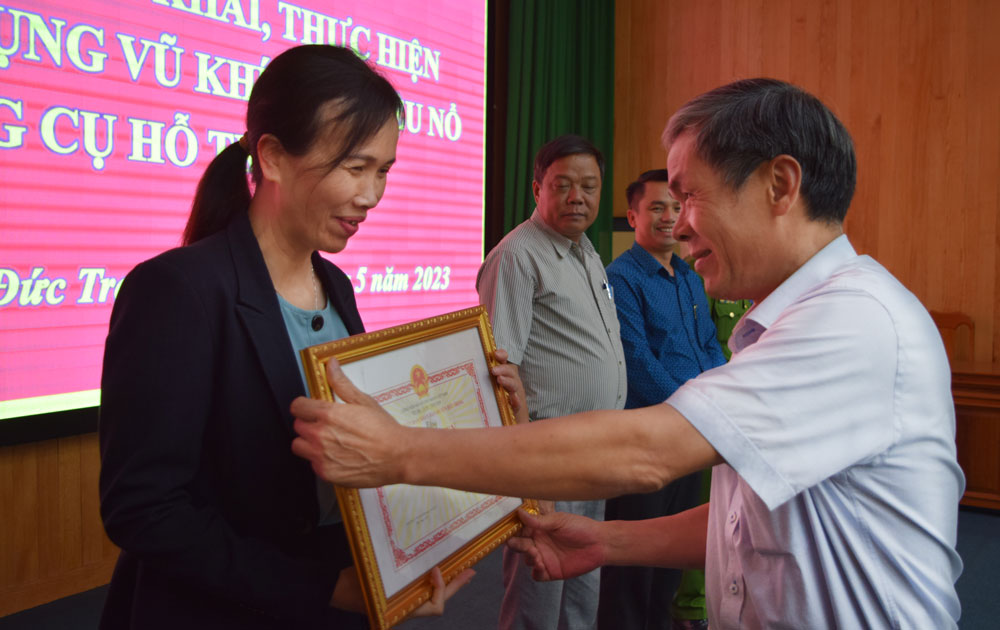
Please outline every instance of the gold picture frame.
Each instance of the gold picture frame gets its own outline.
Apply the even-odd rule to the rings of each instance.
[[[515,511],[519,506],[537,513],[537,504],[534,500],[476,494],[441,488],[425,488],[401,485],[361,490],[334,486],[361,584],[372,629],[384,630],[402,621],[431,595],[430,569],[438,565],[446,583],[490,553],[522,527]],[[485,310],[480,306],[303,349],[301,353],[311,397],[324,400],[335,400],[326,379],[326,367],[333,356],[354,384],[373,397],[399,421],[407,425],[452,428],[512,425],[515,421],[505,395],[488,370],[497,363],[493,357],[496,346]]]

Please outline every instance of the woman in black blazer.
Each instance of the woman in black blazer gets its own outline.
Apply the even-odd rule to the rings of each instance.
[[[128,276],[116,301],[105,351],[100,424],[102,517],[109,536],[122,549],[105,604],[101,629],[364,628],[358,583],[336,507],[305,461],[292,454],[291,400],[306,393],[297,353],[298,348],[364,331],[348,276],[315,252],[339,252],[381,197],[396,151],[402,102],[390,84],[349,50],[330,46],[300,46],[278,55],[260,75],[249,98],[246,135],[215,158],[202,178],[181,246],[140,264]],[[246,158],[252,157],[253,196],[247,184]]]

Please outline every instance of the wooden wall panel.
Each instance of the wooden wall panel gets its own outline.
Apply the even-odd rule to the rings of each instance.
[[[976,361],[1000,363],[1000,225],[1000,80],[1000,2],[985,0],[618,0],[616,14],[616,76],[614,178],[621,189],[641,171],[665,165],[665,153],[658,140],[669,115],[682,103],[701,92],[739,78],[769,76],[794,82],[820,97],[842,119],[854,138],[859,160],[858,188],[844,228],[859,252],[875,256],[931,309],[966,312],[976,321]],[[621,191],[615,191],[617,215],[625,216]]]
[[[956,440],[958,460],[966,476],[966,489],[962,504],[1000,510],[1000,366],[989,366],[959,363],[953,366],[952,387],[956,408]]]
[[[108,583],[118,551],[105,535],[99,516],[97,480],[99,459],[96,433],[10,447],[0,448],[0,617]]]

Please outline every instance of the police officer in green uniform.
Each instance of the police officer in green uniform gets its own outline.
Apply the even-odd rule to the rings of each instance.
[[[744,299],[734,301],[708,297],[709,307],[712,319],[716,326],[718,340],[727,360],[731,359],[731,353],[727,342],[736,324],[742,316],[753,304],[752,300]]]

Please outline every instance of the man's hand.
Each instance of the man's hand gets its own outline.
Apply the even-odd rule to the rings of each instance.
[[[541,515],[551,514],[556,512],[555,501],[551,500],[540,499],[536,500],[538,508],[538,513]]]
[[[338,363],[331,359],[327,367],[327,379],[332,391],[344,402],[331,402],[299,397],[292,402],[290,410],[295,418],[294,429],[299,435],[292,443],[292,449],[295,454],[310,461],[315,472],[322,479],[347,487],[375,487],[400,482],[402,475],[398,451],[407,443],[402,435],[406,429],[401,426],[370,397],[357,389],[343,373]]]
[[[518,366],[508,362],[508,353],[502,349],[496,349],[493,356],[499,364],[492,367],[491,372],[501,387],[506,390],[509,403],[518,424],[529,422],[528,412],[526,404],[526,397],[522,381],[519,376]]]
[[[559,512],[551,514],[535,516],[519,509],[519,517],[524,525],[520,534],[507,542],[509,547],[523,554],[525,562],[532,570],[533,579],[540,581],[559,580],[579,576],[601,566],[605,558],[604,546],[600,536],[602,523],[577,515]]]

